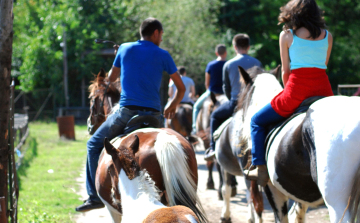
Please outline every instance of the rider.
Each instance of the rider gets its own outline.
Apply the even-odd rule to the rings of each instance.
[[[87,192],[90,197],[84,203],[76,208],[76,211],[83,212],[98,208],[102,208],[104,206],[97,194],[95,186],[95,177],[98,164],[98,159],[103,147],[103,141],[105,137],[111,139],[123,133],[123,131],[128,121],[135,115],[151,115],[157,118],[163,124],[163,118],[160,112],[161,108],[160,101],[160,87],[163,71],[166,71],[170,76],[178,90],[175,94],[174,99],[165,107],[164,114],[165,118],[173,118],[176,108],[185,93],[185,88],[172,58],[168,52],[158,47],[162,40],[163,29],[161,22],[154,18],[147,18],[141,23],[140,30],[141,40],[122,44],[118,49],[113,65],[109,73],[109,81],[115,81],[120,74],[121,82],[121,90],[120,108],[107,118],[105,122],[100,126],[87,143],[86,183]]]
[[[186,90],[183,98],[180,103],[188,104],[192,106],[193,106],[194,102],[192,98],[195,96],[195,86],[194,82],[191,78],[186,76],[187,75],[186,70],[184,66],[181,66],[177,68],[181,76],[181,78],[185,86]],[[176,86],[172,80],[170,80],[168,93],[169,95],[169,100],[171,100],[174,96],[177,88],[176,87]]]
[[[199,112],[205,100],[210,96],[211,92],[212,92],[216,95],[223,94],[222,83],[222,73],[223,65],[225,64],[227,55],[226,46],[223,44],[218,44],[215,49],[215,53],[217,57],[216,59],[208,63],[206,67],[205,74],[205,84],[206,90],[197,100],[194,105],[192,120],[192,134],[196,134],[196,120]]]
[[[210,148],[207,149],[204,157],[206,161],[207,160],[212,160],[215,156],[215,143],[213,139],[213,134],[218,127],[226,120],[231,117],[235,108],[237,104],[238,95],[240,91],[240,76],[238,66],[242,66],[245,70],[255,66],[263,67],[260,61],[248,55],[248,52],[250,48],[250,37],[246,34],[238,34],[234,36],[232,43],[236,54],[234,58],[228,61],[224,64],[222,77],[223,79],[223,89],[226,95],[229,100],[221,105],[212,113],[210,121]]]
[[[269,124],[278,122],[290,116],[305,99],[314,96],[332,96],[333,94],[326,72],[327,66],[331,52],[333,39],[332,34],[325,29],[325,24],[321,11],[314,0],[292,0],[284,6],[280,8],[279,23],[284,23],[283,30],[280,34],[280,39],[279,41],[282,66],[282,77],[284,85],[284,90],[274,97],[271,102],[255,114],[251,120],[252,157],[252,164],[257,166],[257,168],[249,172],[247,178],[251,180],[257,180],[260,185],[265,186],[269,179],[265,158],[265,151],[264,144],[267,131],[265,130]]]

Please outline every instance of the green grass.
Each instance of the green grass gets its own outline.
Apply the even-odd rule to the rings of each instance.
[[[25,146],[29,147],[18,171],[19,182],[20,186],[18,212],[18,218],[20,223],[36,222],[72,222],[76,213],[74,208],[81,203],[78,198],[81,197],[75,193],[79,190],[79,185],[75,179],[79,177],[86,159],[86,143],[88,139],[86,126],[75,126],[75,141],[60,139],[56,123],[49,123],[37,122],[29,124],[30,133]],[[53,169],[53,174],[47,171]]]

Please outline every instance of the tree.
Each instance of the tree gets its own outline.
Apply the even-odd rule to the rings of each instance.
[[[0,106],[1,104],[0,111],[0,197],[7,197],[7,179],[8,157],[8,125],[10,98],[10,90],[11,68],[12,47],[13,37],[13,1],[7,1],[1,0],[0,3]],[[0,220],[3,220],[4,216],[0,216]],[[0,213],[1,214],[7,214],[5,213]]]

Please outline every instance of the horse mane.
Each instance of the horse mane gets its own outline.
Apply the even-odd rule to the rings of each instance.
[[[159,194],[161,191],[156,187],[155,183],[146,170],[141,170],[138,177],[139,179],[139,187],[138,189],[142,192],[139,192],[138,197],[143,196],[145,196],[148,200],[152,202],[156,201],[160,201],[160,197],[161,198]]]
[[[251,80],[252,78],[252,83],[247,85],[246,84],[243,80],[243,78],[240,78],[241,84],[241,89],[239,94],[237,106],[235,112],[241,109],[244,109],[244,114],[245,114],[248,107],[249,107],[254,90],[255,87],[253,83],[254,83],[254,81],[258,75],[266,72],[264,69],[258,66],[254,66],[254,67],[248,69],[247,72],[249,73]]]
[[[99,76],[94,75],[96,76],[94,80],[90,82],[91,84],[88,89],[90,93],[89,98],[92,97],[97,97],[103,95],[103,93],[106,88],[106,86],[109,84],[109,87],[108,88],[106,93],[111,94],[117,94],[121,93],[121,91],[120,78],[118,78],[113,82],[109,83],[109,79],[108,76],[104,77],[97,75]]]

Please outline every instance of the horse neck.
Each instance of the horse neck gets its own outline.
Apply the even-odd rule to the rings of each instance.
[[[143,218],[144,220],[148,214],[157,209],[164,207],[164,205],[158,201],[156,197],[153,195],[151,189],[149,193],[147,186],[149,186],[144,180],[145,176],[141,175],[140,177],[135,177],[134,179],[130,180],[122,169],[119,175],[119,189],[121,196],[121,201],[123,213],[123,222],[128,222],[126,219],[128,218],[132,220],[130,222],[142,222]],[[137,211],[141,209],[141,212]]]
[[[266,105],[271,102],[271,101],[277,94],[283,90],[282,86],[280,84],[273,74],[264,73],[257,76],[254,82],[254,91],[251,97],[250,105],[244,113],[244,130],[243,135],[244,133],[245,138],[250,138],[250,125],[251,117]],[[251,148],[251,140],[249,144]]]

